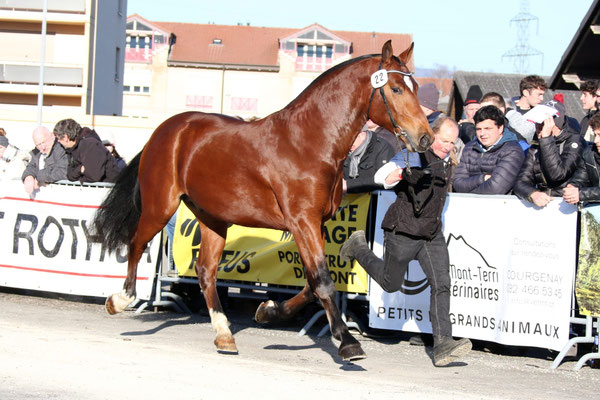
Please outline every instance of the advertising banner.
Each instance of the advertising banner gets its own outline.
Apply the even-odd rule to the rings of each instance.
[[[513,196],[494,196],[450,194],[447,198],[444,214],[444,232],[450,255],[451,298],[450,317],[453,327],[453,335],[497,342],[505,344],[529,346],[561,350],[568,340],[570,311],[575,266],[577,213],[576,207],[556,198],[547,206],[540,209]],[[409,267],[403,289],[394,293],[386,293],[372,280],[370,292],[370,325],[377,328],[393,329],[416,332],[432,332],[429,317],[429,285],[418,263],[414,260]],[[383,232],[379,228],[381,219],[396,196],[390,192],[381,192],[378,204],[374,251],[381,257],[383,253]]]
[[[50,185],[42,188],[34,200],[29,199],[20,181],[4,181],[0,190],[0,266],[0,285],[10,287],[79,295],[103,297],[122,290],[127,270],[127,256],[125,248],[115,254],[110,254],[90,233],[90,222],[109,189],[105,187],[91,187],[63,185]],[[137,298],[149,299],[151,293],[160,243],[159,236],[151,241],[139,264],[137,278]]]
[[[303,287],[306,282],[303,266],[295,240],[290,233],[278,230],[250,228],[234,225],[228,229],[226,245],[220,262],[218,274],[218,279],[252,282],[258,282]],[[339,248],[355,230],[365,230],[371,194],[349,194],[344,197],[340,206],[334,217],[325,223],[325,245],[326,261],[337,290],[355,293],[366,293],[368,283],[365,271],[355,262],[351,264],[339,259]],[[180,276],[196,276],[195,265],[201,240],[200,230],[193,214],[182,204],[178,210],[173,246],[174,261]]]
[[[581,214],[581,228],[578,261],[578,267],[576,283],[576,294],[579,306],[580,313],[584,315],[596,316],[600,316],[600,205],[592,205],[583,208]]]

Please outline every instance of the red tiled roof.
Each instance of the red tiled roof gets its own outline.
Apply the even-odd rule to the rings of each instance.
[[[170,61],[195,63],[234,64],[261,66],[278,66],[279,40],[305,29],[257,27],[257,26],[201,24],[169,22],[150,22],[154,25],[176,35],[176,42],[169,57]],[[329,31],[353,44],[353,57],[368,54],[379,53],[386,40],[391,39],[396,56],[409,46],[413,35],[369,32]],[[213,44],[213,39],[220,39],[222,44]]]

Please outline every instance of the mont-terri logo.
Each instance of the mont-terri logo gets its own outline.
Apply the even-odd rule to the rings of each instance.
[[[450,256],[451,265],[453,259],[458,257],[462,260],[466,260],[467,264],[480,265],[495,270],[496,268],[490,265],[482,253],[473,246],[468,243],[462,235],[456,235],[449,233],[447,240],[447,245]],[[424,291],[430,285],[418,262],[411,262],[408,267],[403,284],[399,290],[406,295],[416,295]]]

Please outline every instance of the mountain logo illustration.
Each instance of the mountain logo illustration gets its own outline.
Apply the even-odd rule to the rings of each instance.
[[[419,276],[414,280],[409,278],[411,268],[409,264],[404,281],[399,291],[406,295],[416,295],[427,289],[430,285],[428,280],[426,277],[421,280]],[[446,243],[449,250],[458,244],[462,243],[477,254],[488,268],[497,269],[489,264],[481,252],[469,244],[462,235],[455,235],[450,232]]]

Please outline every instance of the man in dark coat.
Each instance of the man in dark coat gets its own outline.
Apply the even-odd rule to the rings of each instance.
[[[345,161],[343,168],[343,188],[345,193],[362,193],[382,189],[382,186],[375,183],[374,176],[377,170],[391,160],[395,153],[391,145],[385,140],[380,138],[365,125],[355,140]]]
[[[597,114],[600,106],[600,80],[587,80],[580,87],[582,93],[580,99],[581,100],[583,109],[586,114],[582,119],[580,123],[581,134],[587,142],[593,142],[594,140],[592,129],[589,125],[589,121],[593,115]]]
[[[474,117],[477,139],[470,142],[465,146],[454,177],[453,188],[455,192],[464,193],[487,194],[509,194],[513,187],[524,160],[524,152],[518,142],[515,134],[504,129],[505,120],[502,111],[493,105],[489,105],[479,109]]]
[[[65,149],[70,158],[69,165],[67,169],[67,178],[72,181],[89,182],[115,182],[119,172],[119,170],[115,159],[105,147],[95,131],[86,127],[82,128],[77,122],[72,119],[65,119],[58,122],[54,128],[54,134],[59,142]]]
[[[436,122],[433,128],[435,139],[430,149],[422,153],[408,153],[404,149],[376,173],[376,181],[382,183],[386,189],[394,189],[397,199],[389,208],[382,222],[385,238],[384,261],[371,251],[367,243],[364,231],[355,231],[339,250],[341,259],[349,261],[355,258],[372,278],[387,292],[394,292],[400,289],[404,281],[409,262],[414,259],[418,260],[431,286],[430,315],[434,340],[434,366],[444,366],[456,360],[470,351],[472,343],[467,339],[453,340],[452,335],[452,327],[449,316],[450,294],[449,256],[446,241],[442,232],[441,216],[444,206],[454,164],[450,156],[458,136],[458,124],[452,119],[443,115]],[[406,168],[405,159],[408,159],[411,168]]]
[[[528,151],[525,162],[520,172],[514,187],[514,194],[535,204],[539,207],[544,207],[555,197],[562,197],[563,191],[576,169],[577,163],[585,146],[583,139],[567,122],[564,104],[553,100],[545,104],[557,110],[557,114],[546,119]]]
[[[579,202],[600,202],[600,113],[597,113],[589,119],[589,125],[594,135],[593,140],[594,144],[585,148],[581,157],[578,161],[577,168],[570,181],[563,191],[563,197],[566,202],[570,204],[575,204]]]

